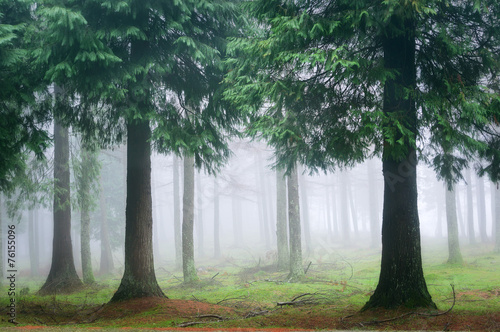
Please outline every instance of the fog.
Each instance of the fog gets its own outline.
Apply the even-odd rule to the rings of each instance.
[[[245,141],[231,143],[233,155],[229,162],[216,177],[207,173],[202,169],[195,172],[195,259],[199,272],[211,264],[256,264],[262,261],[270,265],[276,258],[276,175],[270,166],[273,162],[272,152],[264,143]],[[380,247],[383,194],[383,180],[380,159],[373,159],[360,164],[351,169],[311,175],[303,168],[300,177],[302,239],[305,262],[310,256],[317,257],[335,248]],[[99,276],[100,246],[100,221],[104,214],[108,222],[116,276],[123,270],[123,248],[125,229],[125,150],[123,146],[112,150],[102,151],[100,155],[103,193],[103,200],[96,196],[92,222],[92,257],[94,269]],[[156,270],[177,271],[180,265],[176,263],[174,229],[174,196],[173,155],[152,154],[153,239]],[[33,218],[34,245],[39,253],[40,271],[38,277],[45,278],[50,268],[53,226],[51,208],[38,207],[31,212],[23,211],[19,220],[8,219],[4,212],[3,225],[15,223],[17,228],[17,260],[20,274],[30,275],[29,220]],[[438,181],[432,170],[420,163],[418,167],[418,198],[421,232],[424,244],[436,240],[446,239],[445,191],[443,183]],[[479,220],[485,219],[487,235],[491,239],[493,210],[492,199],[496,186],[486,178],[480,179],[473,172],[470,184],[460,181],[456,187],[457,212],[461,245],[469,243],[467,223],[467,185],[472,189],[475,240],[481,241]],[[75,210],[72,215],[72,237],[76,269],[81,272],[79,242],[80,220],[79,211]],[[214,225],[216,196],[219,200],[219,213],[221,256],[214,258]],[[182,163],[179,164],[180,203],[182,204]]]

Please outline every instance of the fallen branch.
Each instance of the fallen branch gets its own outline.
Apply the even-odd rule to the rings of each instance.
[[[269,311],[267,310],[261,310],[263,311],[254,312],[250,312],[246,315],[245,316],[244,318],[248,318],[264,315],[269,313]]]

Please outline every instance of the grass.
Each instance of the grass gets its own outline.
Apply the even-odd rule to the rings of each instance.
[[[182,271],[168,272],[164,269],[157,269],[157,278],[161,287],[170,299],[192,300],[232,307],[241,314],[266,310],[278,314],[265,317],[255,317],[246,319],[244,324],[271,327],[298,327],[296,323],[316,315],[338,319],[342,316],[360,309],[376,287],[379,272],[380,254],[375,250],[350,248],[342,250],[332,250],[327,255],[316,252],[305,257],[305,266],[312,262],[304,280],[298,283],[284,283],[287,271],[278,271],[267,261],[238,262],[239,267],[235,266],[233,258],[230,265],[221,260],[203,262],[204,270],[199,273],[200,281],[186,287],[182,282]],[[462,315],[474,316],[500,312],[499,292],[500,254],[492,254],[492,246],[463,246],[462,251],[465,261],[464,265],[450,265],[445,263],[446,259],[445,243],[434,243],[424,246],[423,257],[424,271],[429,291],[440,310],[444,311],[452,305],[453,299],[451,284],[455,287],[456,304],[452,312]],[[50,325],[67,324],[76,319],[75,312],[89,315],[112,297],[120,282],[120,275],[105,279],[97,279],[97,284],[70,295],[37,296],[36,291],[42,286],[43,280],[20,279],[15,285],[18,290],[24,289],[23,294],[16,297],[18,323],[29,325]],[[145,327],[170,327],[184,321],[186,317],[160,318],[164,313],[160,307],[153,307],[134,315],[134,319],[123,318],[86,324],[80,326]],[[298,307],[279,307],[276,303],[290,301],[295,297],[309,292],[318,303],[305,309]],[[0,289],[0,307],[5,308],[9,304],[7,295],[8,287],[4,284]],[[216,327],[233,327],[243,325],[240,319],[217,324]],[[2,315],[0,326],[9,326],[6,315]]]

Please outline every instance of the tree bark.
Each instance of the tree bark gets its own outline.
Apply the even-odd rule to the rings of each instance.
[[[175,261],[177,267],[181,267],[182,263],[182,239],[181,234],[180,203],[180,187],[179,182],[180,178],[179,173],[179,159],[175,154],[173,157],[173,189],[174,219],[174,232],[175,254]]]
[[[81,154],[82,161],[80,186],[81,212],[81,231],[80,235],[82,272],[83,280],[84,284],[91,284],[95,282],[95,280],[92,269],[91,251],[90,244],[90,185],[93,180],[91,177],[91,168],[96,167],[93,162],[94,157],[90,154],[94,153],[83,148],[82,147]]]
[[[294,282],[302,279],[304,275],[304,270],[302,264],[302,253],[301,232],[300,211],[299,188],[297,168],[295,166],[288,177],[288,202],[289,224],[290,248],[290,272],[287,278],[288,281]]]
[[[477,196],[478,218],[479,232],[482,242],[485,243],[488,241],[486,221],[486,209],[485,196],[484,179],[481,177],[477,177]]]
[[[100,220],[101,224],[100,231],[101,248],[100,265],[100,275],[107,275],[111,273],[114,269],[114,265],[109,235],[108,223],[107,216],[107,209],[103,183],[102,172],[99,178],[100,190],[99,194],[100,214]]]
[[[476,242],[475,238],[474,217],[473,204],[472,187],[472,183],[470,171],[469,169],[466,169],[465,173],[466,177],[466,182],[467,188],[466,186],[467,202],[467,223],[469,243],[471,244],[475,244]]]
[[[54,191],[53,214],[54,231],[51,268],[46,281],[39,291],[39,295],[46,295],[60,293],[69,293],[79,289],[83,285],[76,272],[73,255],[73,251],[71,237],[71,214],[70,191],[69,147],[69,137],[68,128],[65,128],[60,124],[58,119],[55,119],[54,126]],[[56,103],[60,103],[61,90],[56,86]]]
[[[447,223],[448,239],[449,257],[447,263],[452,264],[462,264],[463,260],[462,255],[460,250],[458,229],[458,225],[456,207],[456,199],[455,186],[450,190],[449,188],[445,188],[446,194],[446,211]]]
[[[409,138],[403,137],[404,147],[384,141],[383,152],[384,199],[383,207],[381,271],[378,284],[373,294],[362,310],[379,307],[392,308],[401,306],[410,307],[436,307],[427,289],[422,267],[420,233],[417,200],[417,162],[416,151]],[[395,117],[416,135],[417,131],[417,113],[412,94],[416,87],[415,42],[415,22],[410,18],[411,14],[400,16],[395,13],[389,19],[383,35],[381,36],[384,54],[384,64],[386,68],[393,71],[394,77],[385,80],[383,112],[390,119]],[[387,120],[384,127],[395,132],[395,124],[391,120]],[[395,137],[395,142],[402,137]]]
[[[198,280],[194,259],[194,233],[193,235],[194,227],[194,156],[184,156],[184,181],[183,204],[182,240],[182,249],[183,271],[184,283],[191,283]]]
[[[219,190],[217,177],[214,177],[214,258],[220,258],[221,254],[220,241],[220,217],[219,194]]]
[[[152,210],[151,187],[151,162],[150,158],[151,150],[150,143],[151,133],[148,121],[136,122],[130,119],[127,125],[127,190],[126,213],[125,248],[125,264],[124,273],[119,287],[110,302],[145,297],[165,297],[157,282],[154,269],[152,238]]]
[[[290,264],[290,256],[288,244],[288,236],[287,213],[287,199],[286,190],[287,192],[285,174],[282,170],[277,170],[276,173],[277,205],[277,224],[276,222],[277,248],[278,261],[277,263],[278,269],[283,270],[289,268]]]

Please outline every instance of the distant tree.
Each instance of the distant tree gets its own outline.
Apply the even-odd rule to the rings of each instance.
[[[102,172],[99,176],[99,198],[100,220],[100,231],[99,229],[101,245],[100,258],[100,268],[99,273],[102,275],[108,275],[113,271],[114,267],[109,231],[108,217],[106,199],[104,191],[103,178]]]
[[[451,264],[462,264],[463,260],[462,255],[460,250],[459,239],[456,204],[456,194],[454,185],[450,188],[445,188],[446,202],[446,214],[447,222],[448,242],[448,246],[449,256],[447,262]]]
[[[174,219],[173,218],[174,226],[174,236],[175,254],[175,258],[176,266],[178,267],[182,266],[182,247],[181,224],[181,215],[180,211],[181,207],[180,200],[180,187],[179,183],[180,179],[179,172],[179,158],[174,155],[173,158],[173,196]]]
[[[221,254],[220,237],[220,201],[219,203],[220,198],[218,178],[214,176],[214,187],[213,191],[214,199],[214,227],[213,231],[214,241],[214,258],[220,258]]]
[[[194,156],[184,156],[184,180],[183,203],[182,239],[182,253],[183,271],[184,283],[191,283],[198,280],[195,264],[194,255],[194,236],[193,232],[194,228],[194,198],[195,194],[194,163]]]
[[[288,242],[288,234],[287,211],[287,194],[286,179],[285,174],[282,170],[276,169],[276,185],[277,209],[276,207],[277,215],[277,220],[276,224],[277,234],[277,251],[278,259],[277,263],[279,270],[288,269],[290,265],[290,258]]]

